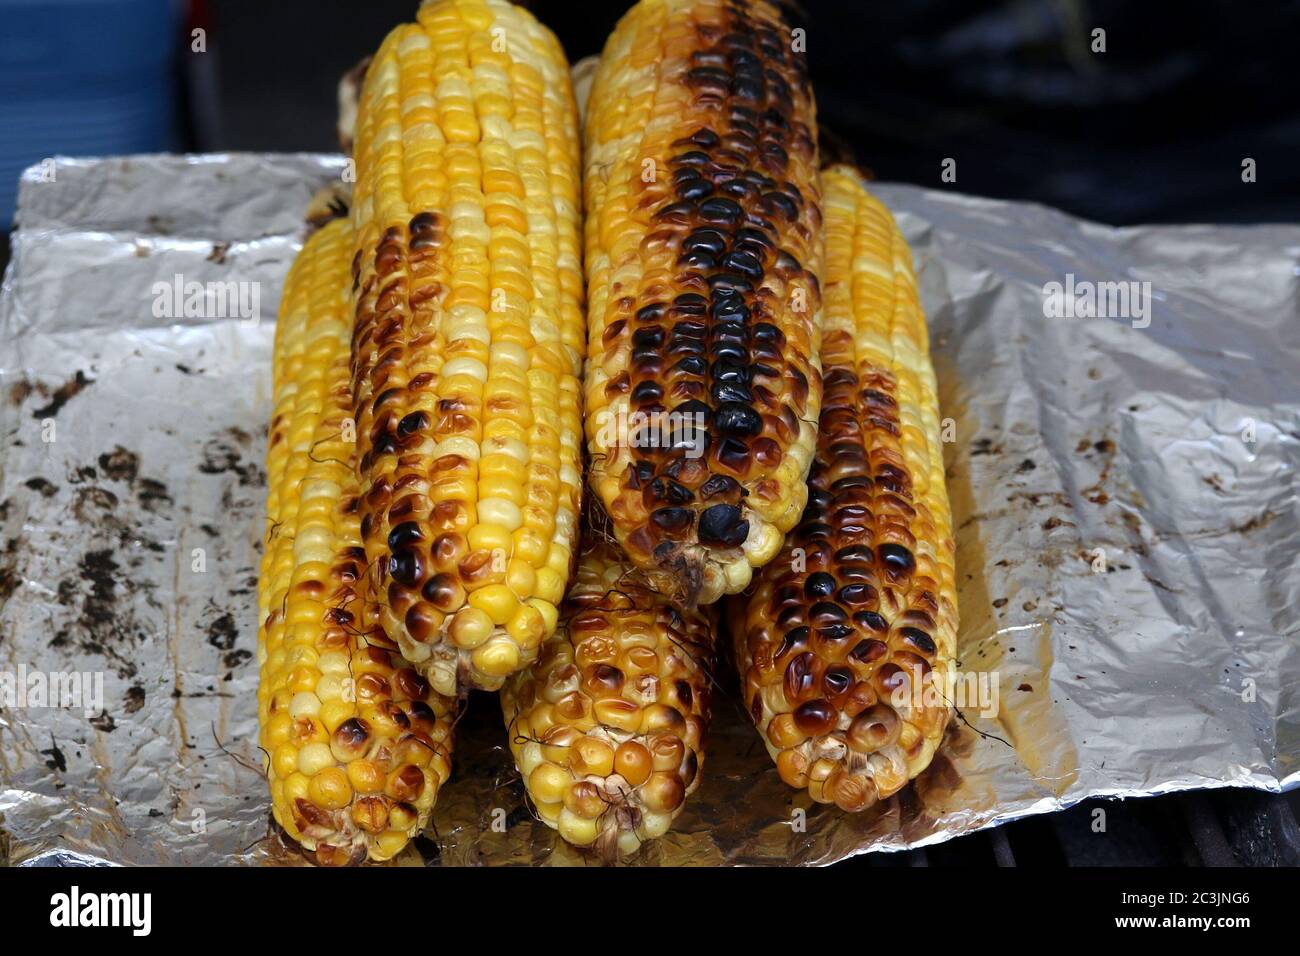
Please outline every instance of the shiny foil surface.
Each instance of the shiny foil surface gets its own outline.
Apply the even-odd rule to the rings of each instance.
[[[629,862],[640,864],[820,865],[869,851],[921,846],[1095,796],[1136,796],[1207,787],[1289,788],[1300,781],[1300,251],[1300,226],[1107,228],[1035,206],[902,186],[876,185],[913,247],[940,385],[948,481],[957,537],[961,671],[986,693],[965,698],[937,760],[911,787],[855,817],[783,787],[738,700],[730,662],[723,656],[703,782],[670,832]],[[301,856],[271,828],[256,727],[257,571],[264,525],[264,458],[275,313],[284,276],[305,232],[303,213],[316,188],[340,180],[342,157],[250,154],[56,161],[26,173],[0,311],[0,864],[302,864]],[[458,727],[453,774],[431,826],[397,863],[594,865],[532,816],[510,759],[495,695],[474,694]],[[162,287],[177,278],[256,291],[257,314],[185,315]],[[73,707],[16,694],[38,674],[66,682],[74,672],[82,683]],[[1127,308],[1112,297],[1107,318],[1079,315],[1091,283],[1137,283]]]

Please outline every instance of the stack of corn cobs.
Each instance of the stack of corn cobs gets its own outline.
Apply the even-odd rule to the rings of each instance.
[[[288,275],[277,332],[268,462],[268,521],[260,589],[260,727],[275,820],[320,864],[388,860],[421,830],[451,773],[455,716],[469,689],[499,690],[513,756],[536,813],[571,843],[616,858],[665,833],[702,778],[716,659],[735,660],[743,702],[786,784],[854,812],[896,792],[928,764],[950,718],[941,683],[952,674],[956,621],[953,544],[944,485],[935,382],[909,251],[889,213],[845,166],[820,170],[814,104],[803,56],[774,6],[760,0],[644,0],[625,15],[603,50],[581,130],[568,67],[557,39],[526,12],[502,0],[434,0],[388,36],[366,70],[355,121],[351,211],[312,234]],[[721,619],[730,620],[734,653],[718,659]]]

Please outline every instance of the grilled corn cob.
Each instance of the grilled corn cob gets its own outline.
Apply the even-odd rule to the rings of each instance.
[[[553,627],[571,570],[581,492],[580,370],[584,350],[581,265],[578,248],[578,139],[568,68],[557,40],[527,13],[501,0],[436,0],[420,8],[417,22],[391,31],[366,71],[356,122],[353,382],[358,433],[362,532],[382,628],[441,693],[454,694],[468,685],[495,690],[507,675],[528,664]]]
[[[613,547],[593,542],[581,558],[559,628],[531,668],[510,678],[500,695],[516,763],[539,815],[573,845],[597,847],[607,858],[635,851],[644,841],[663,835],[699,782],[710,701],[708,674],[714,650],[710,610],[681,611],[647,586],[643,578]]]
[[[629,557],[663,589],[690,604],[710,602],[748,586],[753,570],[772,559],[804,507],[822,386],[817,355],[821,221],[814,105],[805,66],[775,8],[762,0],[644,0],[626,14],[605,46],[585,114],[586,273],[589,297],[586,431],[591,459],[590,482]]]
[[[909,251],[889,212],[865,191],[850,168],[835,167],[822,176],[826,224],[825,308],[822,359],[825,391],[808,508],[778,557],[762,571],[735,636],[744,700],[784,781],[821,801],[858,811],[899,790],[929,764],[947,723],[957,619],[953,544],[940,441],[936,387]]]
[[[347,222],[336,219],[310,238],[289,272],[276,333],[273,380],[275,406],[268,442],[268,523],[259,582],[260,743],[265,755],[275,820],[321,864],[339,864],[391,858],[422,827],[450,770],[451,730],[450,702],[431,691],[427,681],[406,667],[367,613],[357,590],[365,564],[356,509],[358,491],[352,465],[354,446],[346,427],[352,413],[349,380],[350,308],[348,298],[351,237]]]

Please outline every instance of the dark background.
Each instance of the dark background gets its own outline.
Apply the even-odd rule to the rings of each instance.
[[[1300,0],[807,0],[783,4],[793,25],[803,27],[817,95],[825,157],[855,161],[877,178],[975,194],[1036,201],[1103,223],[1300,222]],[[337,83],[394,25],[412,16],[419,0],[0,0],[0,230],[9,224],[18,172],[49,157],[185,150],[334,151]],[[598,52],[629,0],[523,0],[560,37],[572,61]],[[1256,162],[1257,182],[1242,183],[1242,161]],[[939,179],[946,158],[956,161],[956,182]],[[1106,52],[1092,52],[1093,29],[1104,29]],[[205,51],[191,50],[194,29],[204,31]],[[7,238],[0,235],[0,265],[7,259]]]
[[[868,2],[809,1],[786,7],[791,21],[807,29],[807,47],[827,148],[847,148],[879,178],[990,196],[1034,200],[1106,223],[1300,221],[1300,0],[996,0],[872,0]],[[218,0],[210,8],[220,105],[215,147],[253,150],[333,149],[336,79],[414,9],[416,0],[319,0],[313,3]],[[561,37],[571,61],[598,52],[628,3],[535,0],[526,4]],[[1257,161],[1257,183],[1243,184],[1240,165],[1247,156]],[[957,183],[939,182],[944,157],[957,160]],[[1106,53],[1090,52],[1092,29],[1106,29]]]

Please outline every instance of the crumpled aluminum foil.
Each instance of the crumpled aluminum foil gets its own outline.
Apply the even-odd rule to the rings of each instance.
[[[670,833],[634,860],[651,864],[826,864],[861,852],[920,846],[1099,795],[1133,796],[1202,787],[1241,786],[1277,790],[1300,782],[1300,517],[1296,497],[1300,444],[1300,231],[1298,226],[1106,228],[1039,207],[881,184],[915,253],[948,427],[946,456],[957,537],[961,670],[996,677],[997,711],[967,704],[931,768],[901,795],[852,817],[783,787],[738,703],[725,659],[703,783]],[[302,862],[271,830],[256,738],[256,578],[263,524],[263,461],[274,315],[283,277],[303,237],[302,213],[316,188],[339,179],[342,158],[304,154],[58,160],[53,183],[36,168],[25,175],[0,316],[0,862],[27,864]],[[398,861],[455,864],[590,863],[530,816],[509,757],[495,696],[478,694],[459,725],[454,771],[429,832]],[[155,282],[256,282],[261,320],[158,317]],[[1051,318],[1045,286],[1070,282],[1150,282],[1149,326],[1139,318]],[[77,707],[38,707],[4,697],[4,678],[85,672]]]

